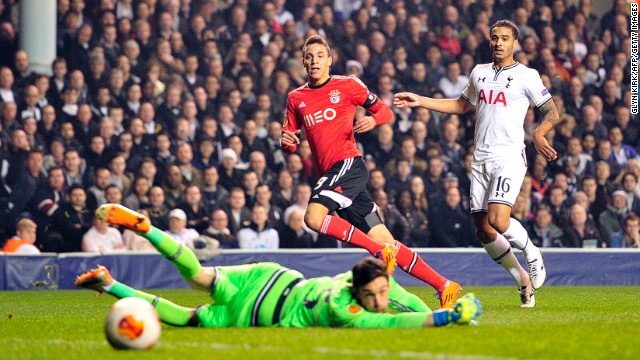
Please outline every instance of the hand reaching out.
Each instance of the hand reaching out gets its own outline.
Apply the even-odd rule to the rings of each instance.
[[[401,92],[394,95],[394,106],[399,108],[408,107],[414,107],[419,106],[419,96],[413,93],[407,92]]]

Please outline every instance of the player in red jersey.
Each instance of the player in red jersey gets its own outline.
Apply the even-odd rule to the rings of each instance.
[[[375,126],[388,122],[393,115],[390,109],[358,79],[352,76],[330,76],[329,71],[332,61],[329,45],[322,36],[314,35],[307,39],[303,48],[303,62],[309,78],[308,83],[289,93],[281,143],[286,152],[295,152],[300,141],[299,135],[304,127],[320,179],[313,189],[304,220],[308,227],[316,231],[363,248],[384,260],[392,272],[395,261],[405,271],[433,286],[438,291],[441,307],[450,307],[461,292],[460,285],[443,277],[425,263],[423,259],[400,242],[396,241],[381,220],[377,207],[365,186],[368,180],[368,171],[361,154],[357,148],[354,133],[362,133],[372,130]],[[360,118],[354,125],[354,117],[357,106],[362,106],[373,115]],[[340,217],[330,215],[335,211]]]

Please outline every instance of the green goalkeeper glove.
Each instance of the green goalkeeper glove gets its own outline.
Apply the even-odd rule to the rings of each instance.
[[[452,322],[458,324],[465,325],[470,323],[474,323],[476,318],[479,317],[483,310],[483,308],[479,300],[475,298],[474,293],[469,293],[460,298],[456,301],[451,309],[444,309],[438,310],[433,313],[435,326],[443,326]]]

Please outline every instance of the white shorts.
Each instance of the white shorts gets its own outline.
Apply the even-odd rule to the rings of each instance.
[[[520,191],[523,180],[527,170],[526,160],[521,157],[513,157],[499,159],[485,163],[472,163],[472,176],[470,188],[470,201],[471,213],[482,212],[488,212],[488,203],[498,203],[507,205],[512,207]]]

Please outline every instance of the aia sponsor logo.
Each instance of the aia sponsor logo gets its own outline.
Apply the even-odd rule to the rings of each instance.
[[[502,91],[498,91],[490,90],[486,92],[482,88],[479,93],[478,102],[484,102],[487,104],[496,105],[501,104],[506,108],[507,104],[505,93]]]

